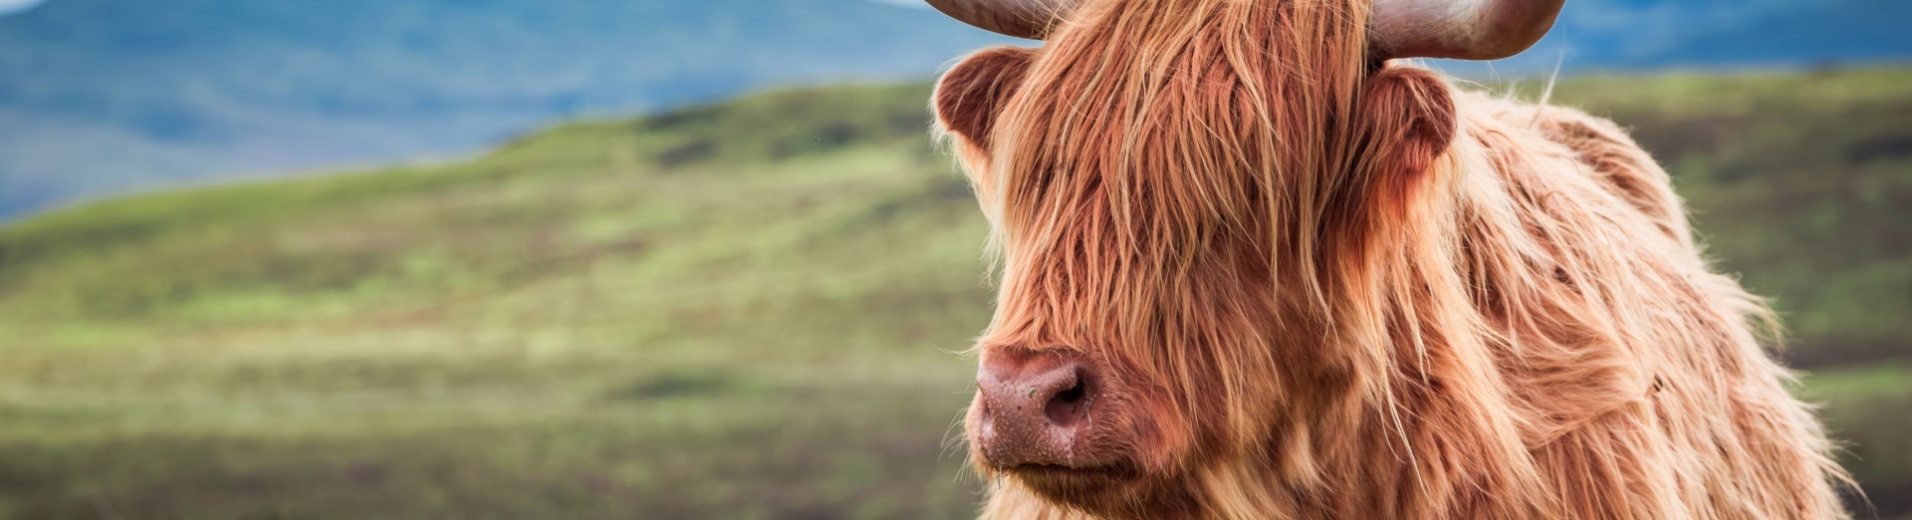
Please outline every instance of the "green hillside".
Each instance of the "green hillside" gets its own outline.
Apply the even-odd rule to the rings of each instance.
[[[963,518],[972,516],[979,483],[963,472],[955,425],[973,376],[972,360],[955,355],[988,320],[990,294],[980,256],[984,228],[965,183],[926,138],[925,86],[866,86],[768,93],[638,120],[566,124],[463,162],[143,196],[82,206],[0,228],[0,518]],[[1620,118],[1673,167],[1720,262],[1778,301],[1796,330],[1794,357],[1816,369],[1805,392],[1830,404],[1827,412],[1882,512],[1911,513],[1912,389],[1912,322],[1912,238],[1898,227],[1912,216],[1912,70],[1872,70],[1786,76],[1595,78],[1561,84],[1554,99]]]

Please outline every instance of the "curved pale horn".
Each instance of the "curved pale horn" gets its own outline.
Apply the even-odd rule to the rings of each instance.
[[[951,17],[975,27],[997,33],[1020,38],[1039,40],[1044,39],[1055,24],[1062,20],[1081,0],[925,0],[933,7]]]
[[[1373,42],[1388,58],[1443,58],[1467,60],[1494,60],[1513,56],[1531,47],[1552,28],[1566,0],[1375,0],[1372,10],[1371,25]]]
[[[1566,0],[1374,0],[1370,24],[1373,42],[1380,52],[1391,58],[1442,58],[1468,60],[1493,60],[1513,56],[1532,46],[1552,28]],[[1010,36],[1040,40],[1082,0],[925,0],[932,6],[951,17],[976,27]]]

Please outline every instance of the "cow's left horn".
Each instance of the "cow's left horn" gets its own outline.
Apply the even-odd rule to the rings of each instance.
[[[1062,20],[1081,0],[926,0],[929,4],[945,14],[970,25],[993,32],[1015,37],[1039,40],[1044,39],[1055,24]]]
[[[1371,18],[1373,42],[1388,58],[1442,58],[1468,60],[1494,60],[1513,56],[1531,47],[1551,29],[1566,0],[1374,0]]]

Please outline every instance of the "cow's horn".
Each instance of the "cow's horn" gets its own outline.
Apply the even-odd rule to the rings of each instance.
[[[1566,0],[1374,0],[1371,25],[1375,46],[1389,58],[1427,57],[1472,60],[1494,60],[1512,56],[1529,48],[1550,30]],[[1082,0],[925,0],[931,5],[949,16],[979,28],[1006,35],[1030,39],[1041,39]]]
[[[1551,29],[1566,0],[1375,0],[1371,17],[1373,43],[1389,58],[1442,58],[1468,60],[1493,60],[1513,56],[1531,47]]]
[[[993,32],[1015,37],[1039,40],[1044,39],[1055,24],[1062,20],[1081,0],[926,0],[929,4],[945,14],[970,25]]]

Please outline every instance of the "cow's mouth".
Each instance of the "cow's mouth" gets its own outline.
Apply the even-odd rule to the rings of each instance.
[[[1112,465],[1088,467],[1076,467],[1042,464],[1025,464],[1003,470],[1037,493],[1054,497],[1080,497],[1111,492],[1139,479],[1141,475],[1138,471],[1125,465]]]
[[[1011,472],[1022,475],[1060,476],[1079,477],[1096,477],[1105,478],[1119,476],[1127,471],[1115,466],[1080,468],[1059,465],[1039,464],[1024,464],[1010,469]]]

